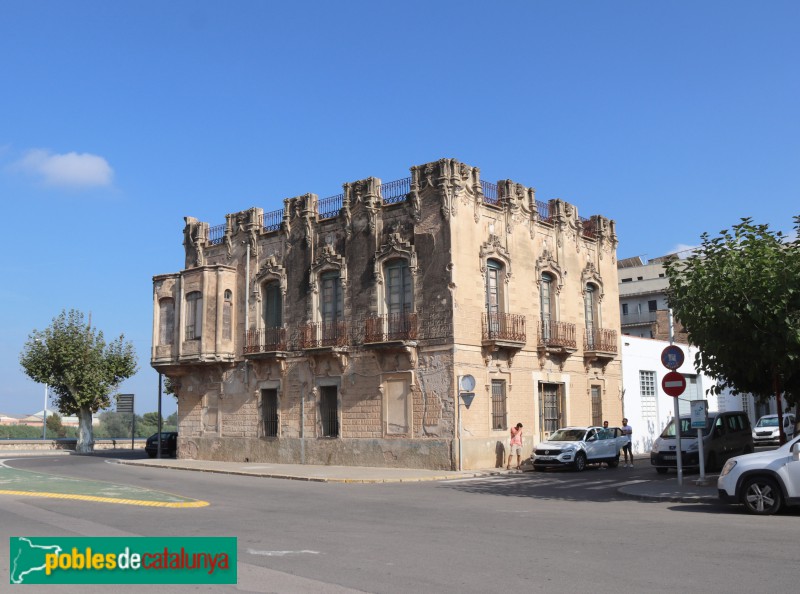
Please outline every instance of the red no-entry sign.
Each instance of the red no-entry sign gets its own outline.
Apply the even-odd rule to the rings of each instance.
[[[662,380],[662,389],[668,396],[676,397],[680,396],[686,390],[686,381],[683,375],[675,371],[671,371],[664,376]]]

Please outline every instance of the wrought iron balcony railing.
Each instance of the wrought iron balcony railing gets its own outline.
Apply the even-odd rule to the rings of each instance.
[[[550,320],[540,320],[538,331],[538,345],[541,347],[553,347],[567,349],[577,349],[576,332],[575,324]]]
[[[301,349],[328,347],[333,347],[346,346],[349,341],[346,322],[342,320],[322,322],[316,322],[303,325],[300,341],[300,345]]]
[[[497,206],[499,202],[499,198],[497,185],[483,180],[481,180],[481,187],[483,194],[483,199],[484,203],[495,206]]]
[[[590,351],[608,353],[617,353],[618,349],[617,342],[617,334],[616,330],[605,329],[601,328],[586,328],[584,339],[584,351]]]
[[[418,320],[416,312],[403,312],[405,313],[390,314],[379,316],[372,316],[365,318],[365,326],[364,343],[380,343],[413,340],[418,339]]]
[[[383,205],[389,205],[405,201],[411,190],[411,177],[381,184],[380,189]]]
[[[482,341],[507,342],[520,343],[524,344],[526,341],[526,319],[524,315],[501,313],[492,313],[484,312],[482,316]]]
[[[262,227],[267,231],[276,231],[280,229],[284,213],[284,209],[280,209],[269,212],[264,212],[262,218]]]
[[[257,330],[252,329],[247,332],[244,353],[248,354],[287,351],[286,330],[282,327],[274,327]]]

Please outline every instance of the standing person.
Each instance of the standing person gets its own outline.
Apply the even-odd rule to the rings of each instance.
[[[632,440],[632,428],[628,424],[628,419],[623,417],[622,422],[623,424],[622,429],[623,435],[628,438],[622,449],[624,456],[625,463],[624,466],[628,468],[628,460],[630,455],[630,466],[633,467]]]
[[[604,429],[608,429],[608,421],[603,421],[603,427]]]
[[[512,427],[510,431],[511,436],[508,461],[507,466],[507,470],[510,470],[510,467],[513,455],[516,453],[517,457],[517,464],[516,469],[520,471],[522,446],[522,430],[523,426],[522,423],[517,423],[516,427]]]

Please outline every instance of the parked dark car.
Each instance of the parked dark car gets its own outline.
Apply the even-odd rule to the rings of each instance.
[[[706,428],[702,431],[705,462],[705,469],[710,472],[717,470],[731,457],[754,452],[754,444],[750,422],[746,414],[740,411],[729,411],[727,412],[708,412]],[[677,468],[675,425],[673,418],[653,445],[651,452],[651,464],[659,474],[667,473],[670,468]],[[697,429],[692,429],[690,417],[680,417],[681,435],[682,463],[684,468],[699,468],[699,450],[697,436]]]
[[[161,432],[161,451],[162,457],[176,457],[177,453],[177,444],[178,432]],[[158,432],[148,438],[145,446],[145,450],[149,457],[153,458],[156,457],[158,449]]]

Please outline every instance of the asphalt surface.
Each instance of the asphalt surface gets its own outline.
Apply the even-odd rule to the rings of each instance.
[[[520,473],[515,470],[508,471],[502,468],[455,471],[373,467],[258,463],[245,463],[166,458],[158,459],[141,458],[141,451],[123,449],[98,451],[91,455],[118,458],[118,463],[140,466],[225,474],[317,482],[360,483],[392,483],[451,480],[502,475]],[[686,503],[718,502],[718,495],[716,484],[717,475],[708,475],[702,482],[696,474],[684,474],[682,485],[678,485],[677,475],[673,472],[669,478],[623,485],[616,492],[628,498],[645,501],[682,502]],[[22,456],[43,456],[45,451],[0,451],[0,459]],[[649,467],[649,459],[640,456],[635,462],[637,467]],[[60,450],[46,453],[46,455],[77,455],[71,452]]]
[[[352,483],[383,483],[439,481],[520,473],[520,470],[488,469],[461,471],[448,471],[347,466],[325,466],[285,464],[220,462],[200,460],[167,459],[135,459],[119,460],[124,464],[185,470],[306,481]],[[677,475],[673,474],[668,478],[621,486],[617,491],[621,496],[641,500],[692,503],[717,502],[716,474],[708,476],[701,482],[697,475],[684,475],[682,485],[678,485]],[[643,457],[636,461],[636,466],[649,468],[649,460]]]

